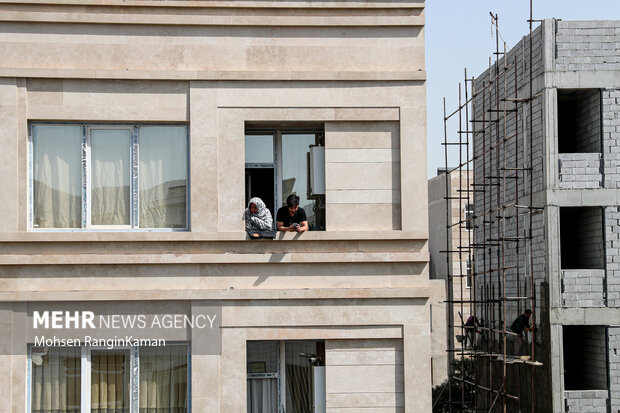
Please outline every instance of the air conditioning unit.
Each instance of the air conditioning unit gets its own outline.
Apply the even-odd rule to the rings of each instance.
[[[311,146],[309,156],[310,194],[310,196],[323,195],[325,194],[325,147],[321,146]]]

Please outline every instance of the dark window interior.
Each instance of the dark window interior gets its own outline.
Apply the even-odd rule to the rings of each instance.
[[[580,90],[558,90],[558,139],[559,153],[597,153],[601,152],[601,142],[602,138],[601,127],[601,94],[599,89],[582,89]]]
[[[603,390],[607,389],[607,368],[608,362],[607,357],[606,332],[604,326],[592,326],[574,325],[574,326],[563,326],[563,338],[564,378],[565,390]]]
[[[560,209],[560,232],[561,254],[561,269],[603,269],[605,256],[604,251],[603,222],[603,211],[601,207],[564,207]]]

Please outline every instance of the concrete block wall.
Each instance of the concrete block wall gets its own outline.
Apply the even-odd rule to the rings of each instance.
[[[523,237],[528,234],[529,219],[524,215],[520,217],[518,226],[516,219],[506,219],[504,230],[496,215],[483,214],[484,212],[516,201],[518,192],[520,204],[527,202],[525,197],[543,190],[545,186],[544,175],[544,159],[545,147],[543,123],[543,99],[540,97],[531,102],[533,118],[530,119],[528,105],[520,106],[515,114],[509,114],[504,124],[503,118],[498,124],[492,123],[481,133],[474,135],[474,154],[481,154],[497,143],[498,135],[502,139],[505,125],[506,136],[518,135],[519,139],[511,139],[497,151],[492,151],[474,165],[475,183],[480,184],[491,184],[500,182],[499,186],[487,185],[485,193],[479,192],[475,194],[475,205],[476,224],[479,229],[474,234],[475,243],[480,244],[498,239],[500,235],[510,238]],[[524,254],[527,249],[525,241],[519,241],[519,252],[515,242],[509,241],[504,243],[506,266],[519,266],[506,271],[506,295],[511,296],[521,296],[531,293],[529,275],[530,271],[528,257]],[[543,302],[541,284],[547,280],[544,214],[540,213],[533,216],[532,221],[534,273],[535,292],[539,303]],[[493,246],[490,254],[477,249],[475,258],[476,272],[482,273],[502,266],[497,257],[497,246]],[[477,311],[485,320],[498,319],[498,328],[502,321],[510,324],[525,308],[514,301],[506,302],[507,311],[506,320],[501,319],[499,305],[495,315],[485,314],[480,306]],[[485,291],[494,291],[496,299],[502,287],[497,279],[497,273],[493,273],[493,277],[478,277],[476,286],[478,297],[484,297]],[[482,96],[474,101],[474,111],[476,119],[480,119],[485,111],[494,100],[494,96]],[[532,167],[533,183],[531,188],[529,171],[505,171],[507,177],[517,175],[517,179],[485,179],[485,176],[501,176],[505,172],[497,170],[498,160],[501,168],[517,168]],[[521,48],[517,57],[521,59],[527,52],[528,42],[524,40],[514,48]],[[526,74],[521,66],[522,60],[518,60],[517,71],[521,80]],[[505,91],[500,90],[500,96],[514,96],[514,87]],[[541,31],[536,31],[534,47],[543,47],[539,43]],[[482,225],[483,215],[485,220],[494,217],[494,223]],[[507,209],[506,216],[515,215],[515,210]],[[531,146],[529,135],[531,121],[533,130]],[[535,316],[538,323],[541,319],[541,314],[538,310]],[[534,62],[535,74],[538,69],[538,62]],[[478,83],[484,80],[485,75],[478,77]],[[518,96],[523,96],[525,92],[521,90]],[[508,76],[514,75],[513,71],[509,71]],[[508,59],[515,57],[509,53]],[[515,82],[507,81],[511,85]]]
[[[562,270],[562,279],[563,289],[562,298],[564,307],[605,307],[605,295],[604,286],[605,270]]]
[[[620,70],[620,55],[616,52],[617,45],[620,40],[620,23],[616,21],[556,21],[556,28],[556,70],[569,71]]]
[[[583,90],[577,94],[578,98],[576,102],[576,134],[577,138],[576,147],[576,152],[600,152],[601,134],[601,123],[600,119],[601,105],[600,89]]]
[[[496,83],[487,87],[495,76],[495,65],[475,79],[475,92],[478,96],[473,100],[472,110],[473,118],[477,120],[473,125],[474,132],[481,132],[484,127],[484,133],[475,133],[473,138],[474,154],[480,154],[497,144],[504,137],[519,136],[509,140],[497,150],[484,157],[485,162],[479,161],[475,163],[474,168],[477,183],[483,183],[483,176],[502,176],[495,171],[499,162],[501,167],[511,168],[531,166],[525,162],[531,156],[534,177],[533,192],[544,190],[544,172],[543,165],[545,149],[543,129],[543,99],[539,96],[532,103],[533,119],[529,119],[529,103],[516,106],[510,102],[501,102],[504,97],[527,97],[529,93],[530,66],[529,57],[529,36],[526,36],[499,61],[500,73],[504,73]],[[542,75],[544,69],[543,48],[544,50],[543,25],[533,31],[533,51],[532,72],[534,79]],[[525,173],[519,173],[521,179],[517,182],[513,179],[507,179],[505,195],[507,204],[513,200],[518,186],[520,196],[530,193],[529,178]],[[487,191],[487,198],[492,202],[496,201],[498,194],[504,194],[503,188],[495,188],[495,192]],[[475,204],[480,205],[483,194],[477,193]],[[533,128],[532,145],[530,145],[530,122]],[[504,111],[508,111],[504,119],[503,113],[489,112],[489,110]],[[539,86],[535,86],[533,93],[540,92]],[[477,121],[484,119],[493,121],[484,123]],[[516,172],[507,172],[508,177]],[[498,97],[499,107],[495,106]],[[516,107],[518,112],[511,112]],[[518,79],[515,86],[515,75]]]
[[[614,413],[620,412],[620,327],[608,327],[608,353],[609,357],[608,362],[609,363],[610,395],[611,412]]]
[[[567,189],[600,188],[603,183],[603,176],[601,172],[601,153],[563,153],[558,155],[559,176],[559,180],[558,184],[559,188]]]
[[[620,89],[606,89],[602,91],[603,106],[603,149],[604,183],[606,188],[620,188]],[[616,30],[620,33],[620,28]],[[620,54],[616,54],[620,57]]]
[[[572,413],[607,413],[607,390],[586,390],[584,391],[565,391],[565,411]]]
[[[620,207],[605,207],[605,247],[607,283],[607,305],[610,307],[620,307]]]
[[[504,263],[497,255],[496,247],[491,247],[491,255],[488,248],[486,254],[480,249],[476,249],[476,272],[481,272],[499,268],[503,264],[508,267],[505,273],[505,287],[501,284],[497,269],[491,274],[481,274],[477,276],[475,285],[477,297],[498,298],[504,288],[507,296],[532,296],[528,251],[525,241],[520,241],[518,252],[516,242],[505,242]],[[547,281],[546,260],[546,245],[545,214],[540,213],[532,215],[532,258],[534,277],[534,291],[538,304],[535,314],[535,322],[540,327],[545,322],[541,310],[547,301],[547,294],[542,285]],[[495,314],[487,313],[484,305],[478,305],[476,311],[479,316],[487,322],[496,320],[495,327],[501,328],[503,321],[509,326],[516,317],[525,310],[523,302],[520,306],[518,301],[506,301],[506,317],[505,321],[500,306],[495,305]],[[529,231],[529,218],[525,215],[520,215],[517,228],[517,219],[506,219],[504,235],[507,238],[524,237]],[[486,239],[498,239],[498,230],[497,225],[487,225]],[[537,328],[536,343],[541,344],[543,328]],[[485,238],[482,232],[477,232],[476,237],[481,240]],[[494,295],[489,295],[492,290]]]

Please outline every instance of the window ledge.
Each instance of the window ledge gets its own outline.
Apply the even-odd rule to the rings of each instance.
[[[284,300],[333,299],[409,299],[413,298],[426,299],[432,296],[433,287],[421,281],[420,286],[407,288],[317,288],[295,289],[270,289],[184,290],[147,290],[126,292],[122,299],[141,300],[196,300],[205,299],[228,300]],[[95,291],[53,291],[49,292],[35,291],[8,291],[0,292],[0,300],[5,302],[38,301],[52,300],[57,301],[82,301],[87,300],[100,301],[119,300],[119,292],[115,290],[104,291],[99,290]]]
[[[288,233],[278,232],[275,240],[266,239],[250,240],[245,232],[137,232],[130,231],[118,232],[59,231],[40,231],[0,233],[0,242],[167,242],[232,241],[259,242],[294,241],[334,241],[391,240],[428,240],[428,231],[410,231],[394,230],[392,231],[311,231],[303,233]]]

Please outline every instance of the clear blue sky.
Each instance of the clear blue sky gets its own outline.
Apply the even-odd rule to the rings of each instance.
[[[489,56],[495,51],[495,40],[491,33],[491,18],[489,12],[498,13],[500,33],[508,49],[515,45],[521,38],[529,32],[528,20],[529,16],[529,0],[426,0],[426,51],[428,126],[428,178],[436,176],[437,167],[444,167],[443,136],[443,98],[446,97],[448,112],[452,112],[458,105],[458,84],[463,81],[465,67],[469,77],[478,75],[488,67]],[[620,19],[620,0],[534,0],[533,19],[556,18],[565,20]],[[449,161],[451,165],[456,165],[457,159]]]

